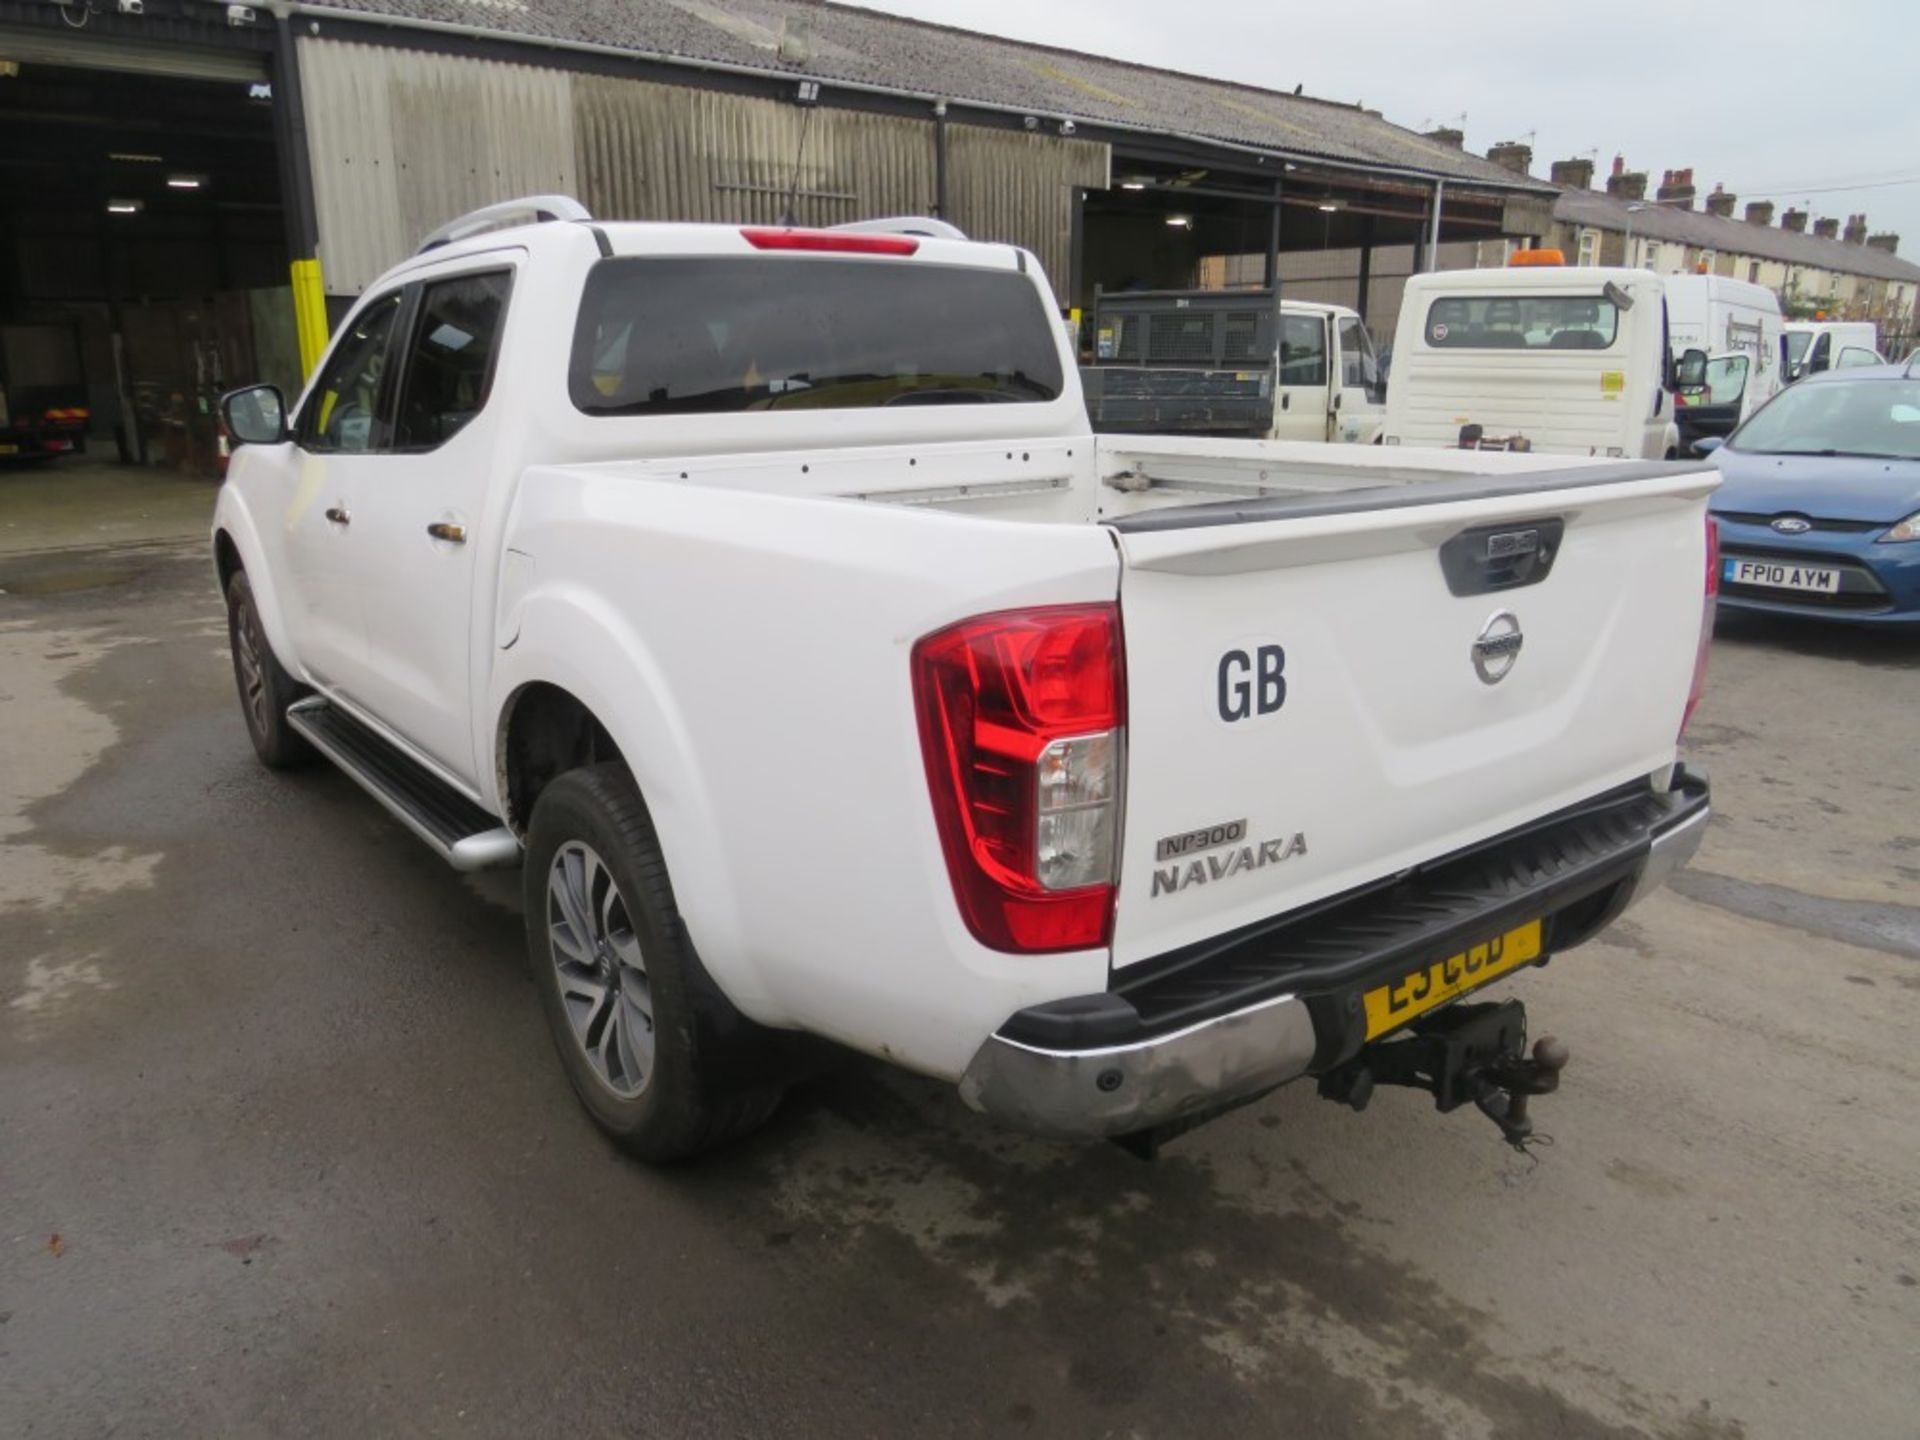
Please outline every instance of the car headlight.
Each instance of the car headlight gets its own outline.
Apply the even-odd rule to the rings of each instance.
[[[1895,524],[1885,535],[1879,537],[1879,543],[1890,543],[1920,541],[1920,511]]]

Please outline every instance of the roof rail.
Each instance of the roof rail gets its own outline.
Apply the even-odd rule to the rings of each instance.
[[[828,227],[834,231],[877,234],[899,234],[951,240],[967,240],[965,233],[949,222],[931,217],[902,216],[841,223]]]
[[[418,254],[489,231],[548,221],[585,221],[593,218],[588,210],[578,201],[568,196],[549,194],[522,197],[479,208],[446,223],[426,236],[415,253]]]

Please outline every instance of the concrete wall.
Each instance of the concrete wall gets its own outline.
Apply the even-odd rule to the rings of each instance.
[[[1361,311],[1378,347],[1392,346],[1407,278],[1412,272],[1414,249],[1411,245],[1377,246],[1372,255],[1368,293],[1362,306],[1358,287],[1359,251],[1353,248],[1281,253],[1280,262],[1283,298],[1348,306]],[[1263,283],[1265,255],[1204,256],[1197,265],[1197,286],[1206,289],[1257,287]],[[1505,242],[1457,241],[1440,245],[1438,269],[1475,268],[1483,250],[1500,254],[1495,263],[1504,263]]]

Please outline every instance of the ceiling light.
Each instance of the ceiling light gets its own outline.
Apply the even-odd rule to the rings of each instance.
[[[158,155],[135,152],[109,152],[107,158],[112,161],[124,163],[157,164],[162,163],[162,157]]]
[[[169,188],[179,190],[197,190],[203,187],[204,177],[192,175],[174,175],[168,177],[167,184]]]
[[[1329,198],[1318,203],[1316,208],[1325,213],[1334,213],[1342,208],[1343,202]]]
[[[1140,191],[1145,189],[1146,185],[1144,181],[1136,180],[1127,180],[1121,182],[1120,188],[1131,191]]]
[[[1190,215],[1182,214],[1170,214],[1165,217],[1165,222],[1169,227],[1190,229],[1193,224],[1193,219]]]
[[[8,59],[0,59],[0,78],[16,78],[20,71],[19,61]]]
[[[108,213],[123,215],[140,214],[144,208],[144,202],[138,199],[109,199],[106,206]]]

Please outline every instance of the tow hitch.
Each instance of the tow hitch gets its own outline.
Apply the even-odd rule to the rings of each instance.
[[[1398,1085],[1424,1090],[1435,1096],[1437,1109],[1445,1114],[1470,1101],[1497,1125],[1508,1143],[1523,1150],[1533,1135],[1529,1098],[1554,1092],[1570,1056],[1567,1047],[1551,1036],[1542,1037],[1527,1054],[1525,1008],[1518,1000],[1498,1003],[1455,1005],[1414,1026],[1409,1036],[1372,1044],[1350,1060],[1319,1077],[1319,1094],[1362,1111],[1367,1106],[1377,1085]]]

